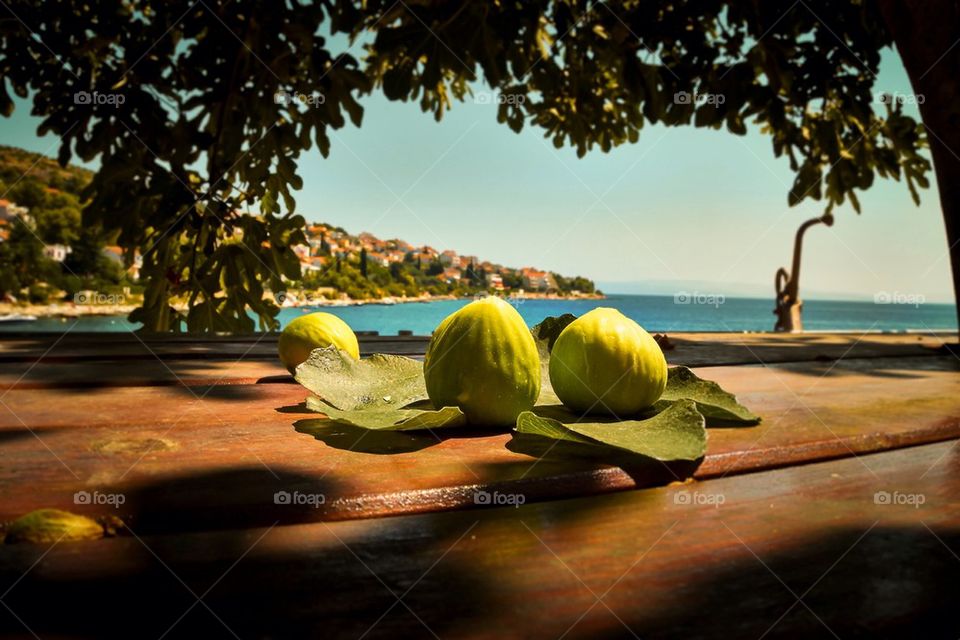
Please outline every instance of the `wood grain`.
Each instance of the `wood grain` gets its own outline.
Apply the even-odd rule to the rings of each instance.
[[[0,546],[0,580],[7,608],[0,609],[0,636],[49,637],[286,637],[595,638],[846,638],[957,638],[956,586],[960,573],[960,454],[952,441],[850,459],[682,485],[520,506],[375,519],[162,536],[146,535],[39,547],[18,545]],[[877,504],[877,491],[911,498],[920,506]]]
[[[428,435],[384,434],[299,422],[318,418],[298,407],[306,393],[296,384],[183,386],[6,391],[0,396],[0,519],[10,519],[38,507],[61,507],[96,516],[115,512],[135,520],[144,532],[181,531],[371,517],[471,507],[476,487],[504,492],[523,491],[531,501],[604,493],[672,481],[686,470],[652,465],[629,470],[571,458],[531,457],[533,451],[508,449],[509,434],[466,431],[441,439]],[[960,437],[960,362],[949,356],[794,363],[774,366],[711,367],[698,373],[722,384],[765,419],[761,426],[745,429],[710,429],[708,454],[695,475],[700,478],[719,477]],[[323,493],[328,499],[322,507],[293,509],[272,502],[276,491]],[[124,494],[125,502],[117,512],[108,505],[74,505],[76,491]]]

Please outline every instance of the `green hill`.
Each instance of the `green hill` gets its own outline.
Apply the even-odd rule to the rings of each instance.
[[[89,170],[71,165],[65,168],[61,167],[54,159],[18,148],[0,145],[0,194],[15,190],[23,183],[36,183],[43,187],[65,192],[76,196],[95,174]],[[17,201],[8,193],[4,198]]]

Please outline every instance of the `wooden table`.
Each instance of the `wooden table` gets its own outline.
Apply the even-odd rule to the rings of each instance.
[[[62,336],[9,336],[0,345],[0,522],[52,506],[93,517],[119,516],[128,526],[116,538],[49,545],[0,545],[0,637],[440,637],[666,637],[960,637],[960,586],[960,361],[941,346],[953,336],[922,334],[673,334],[667,358],[721,384],[764,418],[760,427],[710,430],[707,456],[688,480],[565,458],[539,458],[508,448],[509,433],[469,431],[442,438],[413,434],[378,434],[323,425],[301,405],[306,394],[275,360],[276,337],[142,339],[134,334],[99,335],[68,332]],[[426,338],[364,337],[361,351],[423,355]],[[509,507],[476,504],[483,493],[523,504]],[[93,496],[89,504],[76,504],[77,491]]]

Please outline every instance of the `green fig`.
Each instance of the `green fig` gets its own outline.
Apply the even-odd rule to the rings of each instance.
[[[437,409],[447,406],[456,406],[462,410],[469,424],[485,426],[513,426],[519,414],[532,408],[539,394],[541,381],[539,354],[530,330],[514,307],[498,297],[486,297],[471,303],[444,319],[435,331],[427,350],[424,367],[426,387],[429,398]]]
[[[652,336],[634,321],[613,308],[597,308],[585,314],[565,327],[555,342],[550,356],[549,373],[551,384],[563,404],[575,412],[611,415],[621,418],[634,415],[656,402],[665,390],[667,379],[667,363],[662,351]]]

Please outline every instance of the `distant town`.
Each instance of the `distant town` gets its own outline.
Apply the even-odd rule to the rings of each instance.
[[[109,313],[104,307],[131,308],[139,304],[143,288],[140,282],[142,259],[137,251],[125,251],[111,238],[81,224],[82,190],[94,174],[79,167],[60,167],[54,160],[17,148],[0,146],[0,296],[5,314],[23,307],[56,306],[56,313]],[[266,292],[281,306],[415,301],[486,294],[521,297],[602,297],[592,281],[581,276],[570,277],[531,266],[517,268],[495,263],[475,255],[462,255],[453,249],[418,246],[397,238],[384,240],[366,231],[354,236],[344,228],[328,223],[311,223],[303,230],[306,242],[290,247],[300,261],[300,280],[285,279],[286,289]]]
[[[481,293],[546,297],[599,297],[593,282],[583,277],[567,277],[533,267],[514,268],[485,260],[475,255],[462,255],[451,249],[437,249],[428,245],[417,246],[401,239],[381,239],[369,232],[352,235],[343,228],[328,224],[311,224],[305,230],[307,244],[293,247],[301,262],[304,289],[332,299],[366,300],[380,298],[427,298],[439,296],[457,296]]]

